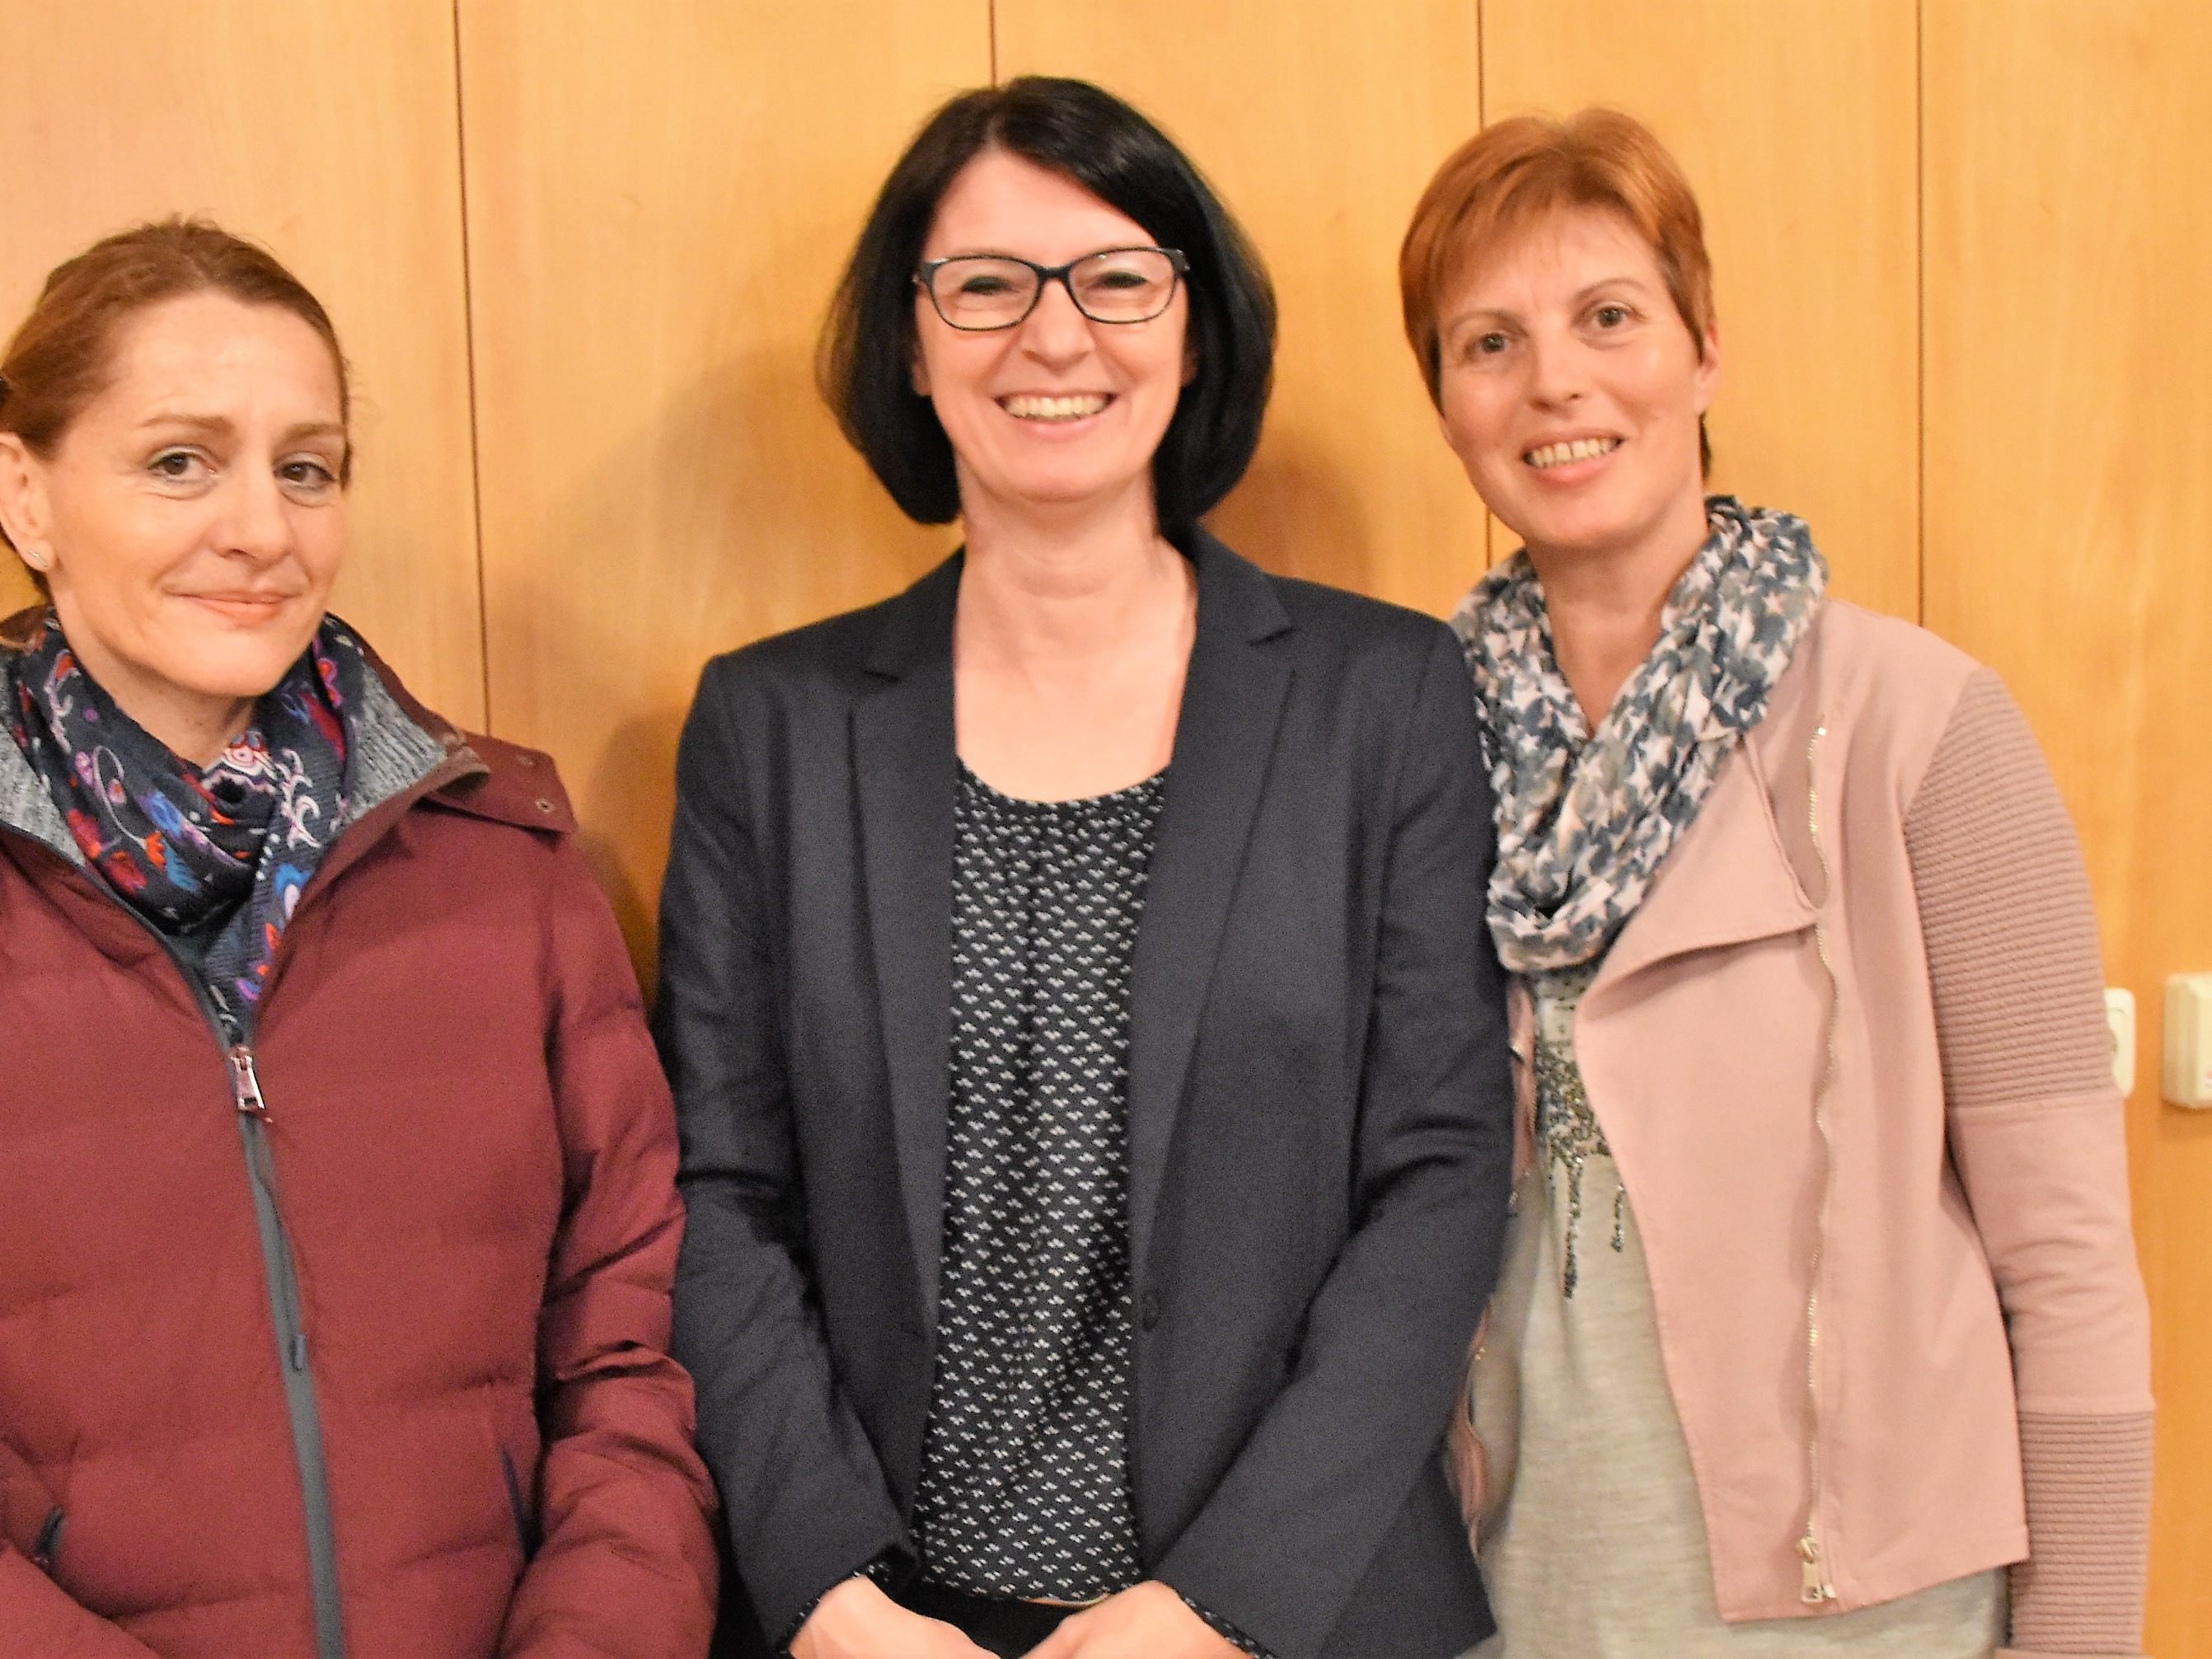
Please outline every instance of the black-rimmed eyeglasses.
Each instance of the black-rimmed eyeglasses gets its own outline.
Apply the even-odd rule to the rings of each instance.
[[[926,262],[913,279],[927,293],[941,319],[956,329],[972,331],[998,331],[1021,324],[1035,308],[1047,283],[1060,281],[1081,314],[1101,324],[1133,324],[1155,319],[1168,308],[1188,264],[1182,252],[1158,246],[1106,249],[1059,266],[1048,267],[1012,256],[957,256]]]

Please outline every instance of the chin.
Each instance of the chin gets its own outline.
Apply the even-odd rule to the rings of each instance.
[[[1596,552],[1619,546],[1635,537],[1637,519],[1612,504],[1594,501],[1582,503],[1548,502],[1506,521],[1524,543],[1561,552]]]
[[[1010,480],[1003,494],[1006,500],[1036,508],[1054,509],[1070,507],[1117,497],[1127,490],[1133,481],[1127,477],[1091,474],[1054,473],[1032,476]]]
[[[1547,550],[1562,553],[1597,554],[1620,546],[1628,538],[1625,527],[1613,523],[1592,520],[1544,526],[1526,539]]]
[[[279,684],[306,649],[315,630],[272,627],[184,643],[155,665],[161,678],[192,693],[215,697],[258,700]]]

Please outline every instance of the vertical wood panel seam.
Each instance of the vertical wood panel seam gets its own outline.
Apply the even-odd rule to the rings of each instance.
[[[488,588],[486,572],[483,476],[481,464],[480,406],[476,361],[477,322],[473,297],[473,253],[470,234],[468,147],[465,132],[465,88],[463,58],[461,0],[453,0],[453,24],[456,154],[458,168],[471,484],[479,631],[480,672],[483,727],[488,733],[494,730]]]
[[[1487,125],[1489,63],[1486,28],[1487,0],[1474,0],[1475,28],[1477,114],[1478,131]],[[1481,547],[1485,571],[1496,564],[1496,526],[1486,503],[1480,504]]]
[[[987,15],[989,40],[989,73],[991,82],[994,86],[1000,83],[997,0],[987,0]]]
[[[1929,438],[1928,420],[1929,375],[1927,319],[1930,236],[1928,225],[1928,171],[1925,68],[1926,17],[1927,0],[1915,0],[1915,143],[1916,403],[1916,622],[1925,628],[1929,621],[1928,457]]]

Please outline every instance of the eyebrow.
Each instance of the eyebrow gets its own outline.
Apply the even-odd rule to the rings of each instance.
[[[1605,289],[1619,285],[1625,285],[1641,289],[1650,289],[1650,285],[1643,278],[1632,273],[1620,273],[1602,278],[1584,287],[1576,296],[1577,301],[1585,301]]]
[[[177,411],[161,411],[149,416],[139,423],[141,432],[158,428],[179,428],[210,435],[230,435],[235,432],[234,423],[226,417]],[[285,443],[315,438],[335,437],[343,441],[347,434],[341,424],[330,422],[304,422],[286,428],[281,435]]]
[[[1024,256],[995,246],[963,248],[939,258],[947,259],[960,258],[1005,258],[1022,263],[1043,264],[1044,261],[1030,261]],[[1085,252],[1075,255],[1068,263],[1076,263],[1103,253],[1154,250],[1158,245],[1149,242],[1117,241],[1102,244]]]

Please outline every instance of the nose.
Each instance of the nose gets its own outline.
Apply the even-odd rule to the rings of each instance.
[[[281,557],[291,550],[294,538],[289,506],[277,479],[266,471],[247,468],[234,472],[232,492],[226,514],[219,524],[220,552],[264,564]]]
[[[1571,407],[1589,390],[1589,368],[1587,349],[1569,333],[1538,333],[1530,342],[1531,367],[1528,384],[1531,401],[1542,408],[1555,410]]]
[[[1024,354],[1042,363],[1062,365],[1080,358],[1092,348],[1091,323],[1079,309],[1065,281],[1047,282],[1029,316],[1023,321],[1021,345]]]

